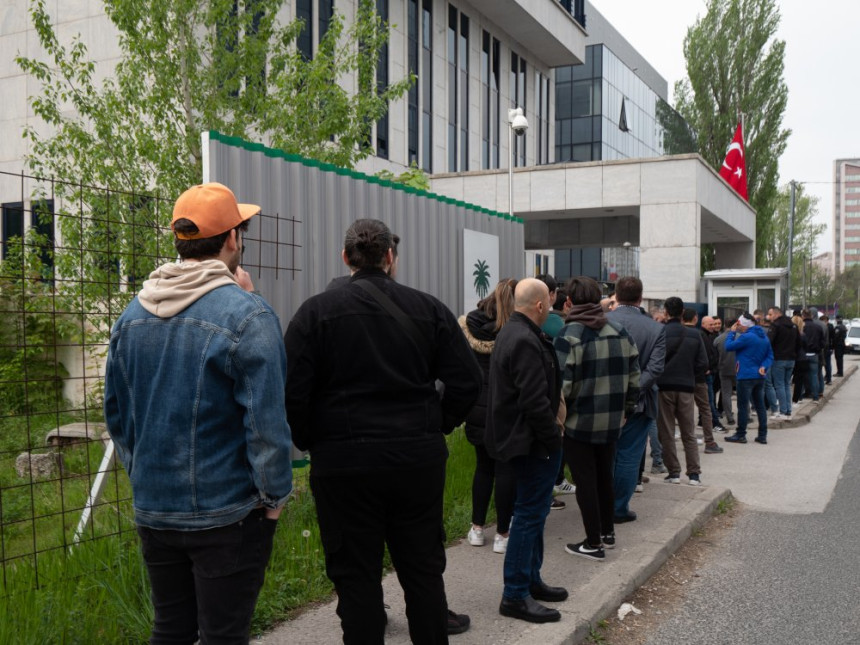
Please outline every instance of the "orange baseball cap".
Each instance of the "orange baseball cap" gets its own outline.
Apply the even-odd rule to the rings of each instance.
[[[229,188],[217,182],[213,182],[194,186],[183,193],[175,202],[171,227],[173,229],[174,223],[179,219],[185,218],[193,222],[200,230],[195,234],[182,234],[174,232],[178,238],[187,240],[209,238],[227,232],[260,212],[261,207],[257,205],[238,203],[234,194]]]

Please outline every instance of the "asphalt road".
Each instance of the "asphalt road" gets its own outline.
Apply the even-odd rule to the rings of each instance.
[[[860,440],[856,431],[859,417],[856,413],[824,426],[810,426],[805,438],[813,452],[830,438],[820,436],[841,425],[840,432],[853,429],[839,476],[830,495],[821,493],[822,512],[808,512],[804,505],[783,504],[776,512],[755,504],[738,519],[735,529],[725,538],[691,584],[681,607],[659,625],[647,640],[647,645],[676,645],[688,643],[699,645],[771,643],[781,645],[829,643],[860,644],[860,463]],[[778,487],[781,480],[788,488],[819,480],[819,470],[834,464],[812,459],[802,468],[761,454],[760,476]],[[860,409],[855,398],[846,392],[854,410]]]

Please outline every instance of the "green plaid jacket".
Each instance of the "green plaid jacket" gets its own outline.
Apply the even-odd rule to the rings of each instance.
[[[562,394],[568,407],[564,435],[574,440],[595,444],[603,444],[616,441],[625,418],[634,412],[638,397],[640,370],[636,345],[625,329],[616,323],[609,322],[597,331],[577,322],[566,324],[553,342],[563,374]]]

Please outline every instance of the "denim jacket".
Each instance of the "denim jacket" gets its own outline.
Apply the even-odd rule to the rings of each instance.
[[[142,304],[140,296],[134,299],[112,328],[105,377],[105,420],[121,460],[132,482],[136,524],[155,529],[198,530],[234,524],[258,506],[274,508],[284,503],[292,488],[291,455],[292,443],[284,405],[286,361],[280,326],[276,314],[260,296],[246,292],[233,282],[212,289],[200,288],[200,273],[190,288],[203,294],[186,307],[168,317],[154,314]],[[157,275],[164,267],[155,271],[143,288],[163,292],[171,280],[184,280],[178,269],[173,276]],[[182,305],[189,300],[189,289],[186,285]]]

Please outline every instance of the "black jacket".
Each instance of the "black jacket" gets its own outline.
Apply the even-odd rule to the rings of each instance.
[[[465,433],[468,441],[474,445],[483,445],[486,422],[490,358],[498,331],[495,330],[496,320],[488,317],[482,310],[476,309],[465,316],[461,316],[458,321],[480,367],[482,371],[483,381],[481,391],[477,400],[468,413],[465,420]]]
[[[448,456],[443,434],[460,424],[476,399],[481,386],[481,371],[452,313],[437,298],[395,282],[380,270],[357,272],[345,286],[313,296],[300,306],[284,334],[289,367],[286,388],[287,413],[296,447],[310,450],[313,475],[320,475],[408,467],[442,461]],[[411,318],[426,341],[420,348],[402,325],[355,282],[369,279]],[[445,384],[444,396],[440,399],[435,384],[437,379]]]
[[[774,360],[783,360],[794,361],[801,347],[800,335],[796,327],[787,316],[781,316],[775,319],[771,324],[769,336],[774,355]]]
[[[821,326],[817,324],[811,319],[804,319],[803,336],[802,340],[805,352],[817,354],[823,350],[825,345],[825,335]]]
[[[490,374],[487,421],[485,435],[485,446],[489,455],[504,462],[523,454],[545,458],[561,449],[561,432],[556,420],[561,390],[561,376],[555,351],[549,339],[526,315],[515,311],[498,335],[490,361]]]
[[[657,381],[659,391],[670,391],[695,392],[696,374],[704,374],[708,367],[708,360],[701,334],[694,328],[685,327],[678,319],[671,319],[665,324],[666,347],[666,359],[663,373]]]
[[[708,361],[708,370],[710,374],[716,377],[719,367],[719,354],[714,342],[717,337],[716,333],[711,332],[701,329],[700,330]]]

